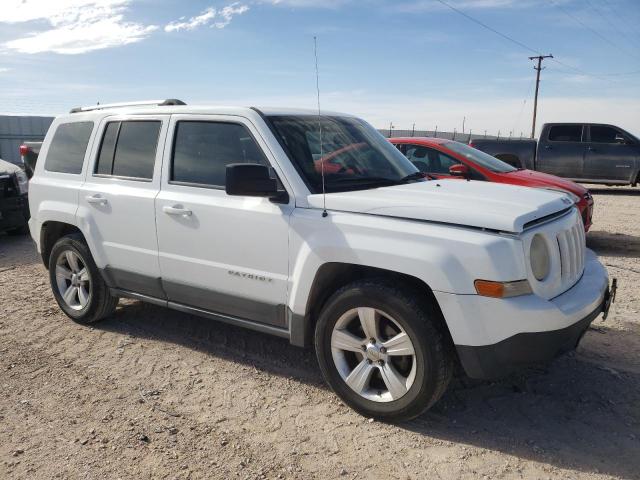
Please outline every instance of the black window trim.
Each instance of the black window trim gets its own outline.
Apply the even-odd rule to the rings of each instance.
[[[546,141],[554,143],[562,143],[566,144],[571,143],[587,143],[585,134],[586,128],[585,124],[567,123],[569,124],[554,124],[550,126],[547,135]],[[581,126],[581,135],[579,141],[567,141],[551,140],[550,137],[551,132],[554,127],[561,127],[564,126]]]
[[[119,119],[107,120],[102,129],[101,134],[100,145],[96,154],[93,167],[92,177],[140,182],[147,183],[152,183],[155,175],[156,175],[156,164],[158,149],[160,142],[162,130],[162,119],[154,118],[123,118]],[[105,134],[108,126],[111,123],[118,123],[118,129],[115,140],[114,147],[113,156],[111,164],[111,171],[113,172],[114,163],[122,124],[125,122],[155,122],[160,123],[160,128],[158,132],[158,137],[154,153],[154,164],[151,178],[137,177],[133,177],[109,174],[102,174],[96,173],[104,141]]]
[[[247,132],[260,150],[268,164],[268,167],[273,170],[279,183],[284,186],[277,174],[264,150],[246,124],[240,121],[221,120],[209,119],[177,119],[173,127],[171,153],[169,165],[167,184],[187,187],[202,188],[213,190],[217,190],[226,191],[226,185],[219,185],[205,184],[194,182],[177,181],[172,179],[173,175],[173,168],[175,157],[175,153],[177,134],[179,123],[211,123],[233,125],[237,125],[243,127]]]
[[[43,170],[48,173],[68,175],[82,176],[86,163],[90,145],[92,144],[96,128],[95,127],[95,121],[91,120],[80,120],[78,121],[74,121],[62,122],[58,124],[50,142],[47,148],[49,151],[52,144],[58,129],[60,126],[65,125],[83,123],[90,123],[92,126],[86,146],[81,169],[79,173],[64,172],[53,170],[47,170],[47,159],[44,160]],[[47,158],[48,156],[48,150],[47,152]]]
[[[626,143],[622,144],[615,142],[596,142],[592,140],[591,131],[592,127],[603,127],[610,128],[614,130],[620,134],[628,140],[632,140],[627,133],[621,129],[613,125],[605,124],[588,124],[588,139],[587,143],[597,143],[601,145],[626,145]]]

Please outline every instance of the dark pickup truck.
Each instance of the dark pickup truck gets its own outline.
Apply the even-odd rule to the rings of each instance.
[[[506,140],[473,139],[469,144],[518,168],[535,170],[585,183],[594,183],[610,185],[629,185],[636,186],[640,181],[640,139],[618,127],[604,124],[570,123],[550,123],[544,125],[539,140]]]

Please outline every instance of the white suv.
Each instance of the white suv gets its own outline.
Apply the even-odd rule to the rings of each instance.
[[[81,324],[97,321],[112,313],[120,297],[133,298],[287,338],[296,346],[314,345],[325,380],[345,402],[364,415],[390,419],[410,419],[434,404],[444,392],[457,362],[471,378],[492,378],[525,364],[546,360],[575,347],[592,320],[610,306],[608,274],[592,252],[586,249],[582,221],[570,199],[559,193],[484,182],[428,179],[366,122],[348,115],[269,109],[187,106],[176,100],[147,105],[121,105],[76,109],[54,121],[45,140],[30,188],[31,234],[49,272],[53,293],[64,313]]]

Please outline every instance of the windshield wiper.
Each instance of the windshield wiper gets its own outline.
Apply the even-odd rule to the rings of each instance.
[[[421,172],[419,171],[410,174],[404,177],[399,180],[399,183],[404,183],[409,181],[422,179],[427,178],[433,179],[437,178],[425,172]]]

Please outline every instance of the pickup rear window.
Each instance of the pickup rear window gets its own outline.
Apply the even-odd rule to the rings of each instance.
[[[45,170],[52,172],[66,173],[71,174],[80,174],[82,170],[85,155],[89,141],[93,128],[93,122],[75,122],[60,124],[57,128],[53,138],[49,147],[45,163]]]

